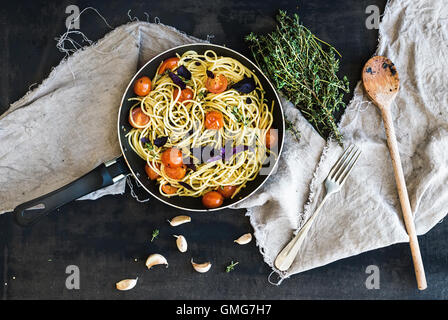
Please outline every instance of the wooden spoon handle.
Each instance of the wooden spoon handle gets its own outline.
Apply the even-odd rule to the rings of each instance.
[[[390,154],[392,161],[397,188],[403,214],[404,221],[409,238],[410,245],[417,283],[419,289],[423,290],[427,288],[427,284],[422,260],[414,223],[414,218],[412,213],[401,163],[397,142],[390,109],[386,107],[387,108],[381,108],[383,120],[387,138]]]

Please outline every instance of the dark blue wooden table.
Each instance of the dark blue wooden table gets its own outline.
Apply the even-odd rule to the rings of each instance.
[[[165,220],[183,212],[167,206],[153,199],[146,203],[139,203],[132,198],[128,189],[126,195],[105,197],[96,201],[72,202],[29,230],[15,226],[11,214],[0,215],[0,297],[4,299],[292,299],[448,299],[448,242],[448,225],[445,221],[420,238],[421,249],[427,272],[428,289],[422,293],[417,291],[408,244],[400,244],[346,259],[303,273],[285,281],[277,288],[266,281],[271,270],[264,262],[254,242],[246,246],[235,247],[233,240],[241,234],[252,231],[244,210],[229,210],[208,214],[191,214],[194,222],[173,231]],[[175,27],[202,39],[214,34],[212,42],[225,45],[248,54],[243,37],[250,32],[268,32],[274,25],[274,16],[277,9],[286,9],[290,12],[299,11],[303,23],[324,40],[333,44],[342,54],[341,73],[348,75],[352,88],[360,78],[360,68],[376,49],[377,30],[365,28],[367,5],[376,5],[383,11],[385,0],[301,1],[243,1],[233,0],[195,1],[191,0],[153,1],[113,1],[60,1],[56,3],[44,1],[10,1],[0,9],[0,113],[27,92],[29,86],[42,81],[63,56],[56,48],[54,38],[65,32],[66,7],[74,3],[81,9],[90,6],[96,7],[113,27],[129,22],[128,12],[142,20],[159,18],[161,22]],[[101,19],[92,12],[87,12],[80,19],[81,30],[92,40],[99,39],[109,30]],[[169,269],[157,268],[148,272],[144,264],[146,257],[155,251],[165,255],[170,263]],[[368,276],[365,269],[370,265],[377,265],[380,271],[380,290],[366,289],[365,282]],[[66,289],[66,268],[70,265],[78,266],[80,273],[80,290]],[[114,290],[114,283],[120,279],[139,276],[139,283],[134,290],[125,293]],[[189,262],[191,255],[200,260],[210,260],[214,263],[211,271],[205,274],[194,273]],[[174,246],[174,232],[188,235],[189,251],[185,254],[179,254]],[[225,269],[232,260],[240,263],[232,273],[226,273]],[[151,234],[154,229],[161,230],[158,239],[150,243]]]

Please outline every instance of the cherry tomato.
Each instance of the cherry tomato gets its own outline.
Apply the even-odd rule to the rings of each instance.
[[[166,167],[174,168],[181,167],[183,164],[183,160],[182,151],[176,148],[169,148],[163,152],[161,158],[162,162],[165,166]]]
[[[181,180],[186,174],[186,166],[182,165],[184,166],[176,167],[172,168],[167,166],[163,168],[166,175],[172,179],[177,180]]]
[[[278,134],[276,129],[272,129],[272,128],[267,131],[265,139],[266,145],[266,147],[270,149],[275,146],[277,145],[278,139]]]
[[[178,101],[179,102],[181,103],[186,100],[190,100],[193,99],[194,93],[191,89],[187,88],[182,90],[179,98]],[[173,97],[174,99],[177,97],[178,93],[179,92],[177,88],[174,88],[173,93]]]
[[[136,80],[134,84],[134,91],[136,95],[141,96],[145,96],[149,94],[152,89],[151,86],[151,79],[145,76]]]
[[[217,191],[225,198],[231,198],[232,196],[235,192],[237,188],[237,186],[222,186],[224,187],[219,187]]]
[[[177,67],[179,60],[179,58],[175,57],[174,57],[164,60],[160,68],[159,69],[158,74],[163,74],[167,69],[172,70]]]
[[[178,189],[177,188],[172,186],[168,184],[165,184],[161,187],[163,192],[167,194],[174,194],[176,193]]]
[[[150,180],[155,180],[159,177],[161,176],[155,171],[147,164],[145,166],[145,171]]]
[[[208,77],[206,83],[206,88],[211,92],[216,94],[219,93],[224,92],[227,88],[228,83],[227,79],[224,75],[220,74],[219,74],[212,78]]]
[[[223,127],[224,123],[223,116],[221,112],[217,111],[211,111],[206,114],[205,123],[205,128],[208,129],[218,130]]]
[[[216,208],[222,205],[224,199],[222,195],[219,193],[215,191],[211,191],[203,195],[202,200],[203,205],[207,208]]]
[[[150,117],[143,112],[141,108],[142,107],[135,107],[129,115],[129,123],[135,128],[142,128],[146,126],[149,122],[150,121]]]

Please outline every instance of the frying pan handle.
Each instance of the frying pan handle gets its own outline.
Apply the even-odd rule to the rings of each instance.
[[[63,187],[50,193],[37,198],[22,204],[16,207],[13,212],[17,223],[22,226],[29,226],[34,224],[47,215],[67,203],[99,189],[111,185],[122,178],[130,172],[123,157],[119,157],[115,159],[100,165],[93,170],[78,179]]]

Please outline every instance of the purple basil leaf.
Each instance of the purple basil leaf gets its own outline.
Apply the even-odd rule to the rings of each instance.
[[[197,171],[197,168],[195,164],[193,163],[188,163],[184,165],[189,169],[193,171]]]
[[[192,75],[191,74],[191,73],[186,67],[182,65],[177,70],[177,74],[187,80],[190,80]]]
[[[146,137],[144,137],[140,139],[143,144],[149,143],[151,141]]]
[[[179,184],[190,190],[193,190],[193,188],[188,184],[184,182],[180,181],[179,180]]]
[[[161,147],[165,145],[168,139],[168,137],[166,136],[162,137],[159,137],[154,140],[154,145],[158,147]]]
[[[244,78],[244,79],[234,84],[232,87],[234,89],[241,93],[247,94],[255,90],[255,82],[253,78]]]
[[[215,76],[213,72],[208,70],[207,69],[206,73],[209,78],[214,79]]]
[[[186,84],[181,80],[179,76],[170,71],[169,73],[169,77],[170,77],[174,84],[178,85],[182,90],[186,88]]]

